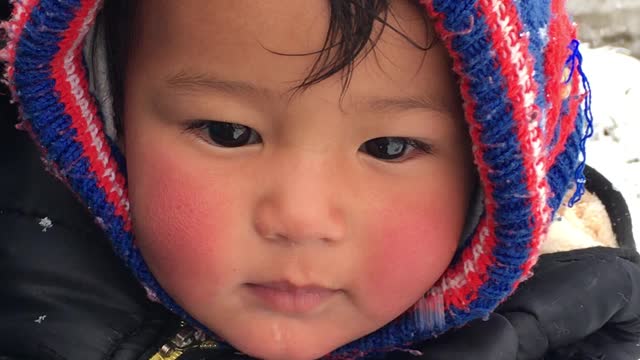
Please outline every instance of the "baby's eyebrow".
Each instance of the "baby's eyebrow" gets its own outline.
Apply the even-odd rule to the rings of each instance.
[[[257,86],[249,82],[221,79],[212,74],[198,73],[190,73],[181,71],[170,76],[166,77],[166,83],[170,88],[181,91],[192,92],[212,91],[235,95],[270,97],[274,95],[272,90]]]
[[[367,97],[360,103],[372,112],[388,112],[386,113],[400,112],[414,110],[423,110],[442,113],[442,114],[452,116],[453,112],[450,108],[440,102],[438,102],[427,97],[414,97],[409,96],[405,97]]]

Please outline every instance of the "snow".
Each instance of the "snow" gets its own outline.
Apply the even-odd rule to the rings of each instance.
[[[592,49],[586,47],[581,49],[584,57],[583,68],[591,84],[593,100],[592,110],[594,117],[595,136],[587,142],[587,163],[606,176],[623,195],[628,203],[634,225],[634,237],[636,242],[640,241],[640,103],[640,60],[630,56],[626,50],[608,47]]]
[[[53,227],[53,225],[52,220],[47,217],[45,217],[39,220],[39,225],[43,228],[42,231],[42,232],[46,232]]]

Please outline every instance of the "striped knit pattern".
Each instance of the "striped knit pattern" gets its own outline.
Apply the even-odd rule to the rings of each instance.
[[[565,11],[565,0],[541,0],[533,2],[510,0],[423,0],[423,4],[453,60],[455,72],[459,75],[465,115],[473,143],[473,153],[484,195],[484,212],[475,230],[443,276],[412,309],[375,333],[346,345],[326,357],[333,359],[348,359],[371,356],[395,349],[402,349],[488,314],[529,276],[538,256],[538,248],[565,193],[575,179],[583,133],[583,116],[579,106],[585,96],[580,87],[582,77],[575,65],[577,49],[570,47],[577,34]],[[149,296],[196,326],[201,326],[173,301],[154,278],[134,244],[128,200],[124,159],[105,132],[96,101],[88,89],[87,74],[81,48],[101,5],[101,0],[15,0],[12,20],[2,25],[8,34],[8,41],[0,56],[7,64],[6,79],[19,106],[24,126],[42,150],[46,166],[79,196],[111,240],[115,250],[148,291]]]

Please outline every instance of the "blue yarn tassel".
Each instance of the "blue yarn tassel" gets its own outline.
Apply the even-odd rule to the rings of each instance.
[[[567,60],[565,66],[571,66],[571,71],[566,83],[570,83],[576,68],[581,77],[582,84],[586,92],[586,96],[584,104],[584,117],[587,123],[586,128],[579,145],[582,158],[575,172],[576,189],[568,204],[570,208],[581,199],[585,191],[585,187],[586,179],[583,173],[586,165],[586,141],[594,134],[593,121],[593,115],[591,110],[592,98],[591,87],[587,77],[583,71],[582,67],[583,59],[579,49],[580,41],[573,39],[569,47],[573,51]]]

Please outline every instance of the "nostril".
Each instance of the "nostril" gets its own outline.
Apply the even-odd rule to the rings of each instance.
[[[294,242],[283,232],[278,230],[275,226],[273,222],[266,221],[262,218],[254,221],[254,226],[258,235],[262,238],[269,241],[281,243],[285,244]]]
[[[291,247],[298,245],[300,245],[300,242],[295,239],[293,239],[281,234],[275,234],[266,239],[284,246]]]
[[[262,239],[282,245],[291,246],[300,245],[304,242],[320,242],[326,244],[330,244],[336,242],[337,238],[335,239],[331,236],[328,230],[329,226],[324,226],[321,224],[306,224],[290,222],[281,219],[279,222],[254,221],[254,225],[257,233]]]

